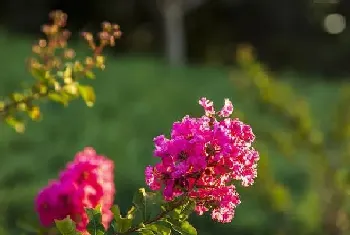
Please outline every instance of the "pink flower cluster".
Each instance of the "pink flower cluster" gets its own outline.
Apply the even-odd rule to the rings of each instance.
[[[114,184],[114,162],[102,156],[98,155],[93,148],[85,148],[82,152],[78,152],[75,157],[74,161],[68,163],[65,170],[61,172],[58,180],[51,181],[48,186],[42,189],[36,197],[36,210],[39,215],[40,220],[43,226],[49,226],[53,224],[55,219],[60,220],[68,216],[76,222],[78,231],[85,232],[86,226],[88,222],[88,218],[84,208],[94,208],[98,205],[101,205],[103,225],[107,228],[113,217],[112,213],[110,209],[113,204],[115,191]]]
[[[259,159],[259,154],[251,145],[255,138],[250,126],[236,119],[229,118],[233,111],[233,105],[227,98],[221,111],[215,112],[213,102],[203,98],[198,102],[204,109],[205,115],[199,118],[185,116],[181,122],[174,122],[169,140],[163,134],[154,138],[155,148],[154,155],[160,157],[161,161],[154,166],[148,166],[145,171],[146,184],[153,190],[163,190],[164,199],[169,201],[179,196],[184,194],[196,200],[196,206],[195,211],[200,215],[207,211],[211,211],[212,219],[224,223],[230,222],[233,219],[236,206],[240,203],[240,199],[233,182],[239,180],[243,186],[252,185],[257,175],[257,163]]]

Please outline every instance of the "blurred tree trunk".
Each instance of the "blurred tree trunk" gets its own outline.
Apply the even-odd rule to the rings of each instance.
[[[182,65],[186,63],[186,55],[187,47],[186,42],[185,17],[191,10],[196,9],[207,1],[205,0],[160,0],[161,4],[161,12],[163,16],[164,21],[165,41],[166,56],[170,64],[174,66]]]
[[[185,33],[184,10],[183,0],[164,0],[162,6],[161,10],[163,14],[164,23],[165,39],[165,44],[166,56],[168,60],[171,65],[176,66],[183,65],[186,61],[186,56]]]

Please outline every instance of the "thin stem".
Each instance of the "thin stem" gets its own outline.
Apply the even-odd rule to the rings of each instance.
[[[35,100],[46,97],[48,93],[42,93],[37,92],[33,93],[24,97],[22,100],[18,101],[12,101],[5,103],[4,107],[0,111],[0,118],[4,118],[7,116],[11,109],[16,107],[20,104],[25,103],[23,104],[27,104]]]
[[[167,214],[171,212],[175,209],[180,206],[184,203],[184,200],[181,200],[175,203],[168,209],[160,213],[153,218],[148,220],[144,222],[143,221],[143,225],[146,225],[151,224],[160,220],[164,218]],[[115,235],[130,234],[134,232],[135,232],[141,228],[143,228],[139,225],[138,225],[131,228],[124,232],[119,232],[115,233]]]

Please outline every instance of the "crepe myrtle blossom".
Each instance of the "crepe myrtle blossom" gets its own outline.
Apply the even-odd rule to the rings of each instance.
[[[114,162],[103,156],[98,155],[93,148],[86,148],[82,151],[77,153],[74,160],[68,163],[66,167],[60,174],[59,179],[51,181],[48,185],[39,192],[36,198],[36,210],[39,216],[42,226],[49,226],[53,224],[55,220],[61,220],[68,216],[76,222],[77,229],[81,232],[86,233],[86,225],[89,223],[85,208],[94,208],[98,205],[101,205],[102,217],[102,223],[106,229],[113,217],[112,213],[110,209],[113,204],[115,191],[114,186]]]
[[[153,190],[161,190],[166,201],[170,201],[179,196],[185,194],[196,201],[195,211],[200,215],[207,211],[211,211],[212,219],[224,223],[228,223],[233,219],[236,206],[240,203],[240,198],[234,183],[238,181],[244,186],[251,186],[257,176],[257,163],[259,159],[259,154],[251,145],[254,141],[255,137],[250,126],[242,122],[237,118],[229,118],[233,112],[233,105],[229,99],[225,99],[223,108],[219,112],[215,111],[213,102],[202,97],[198,103],[204,108],[205,114],[201,117],[195,117],[185,116],[181,121],[173,123],[170,138],[161,135],[154,138],[155,149],[154,155],[160,158],[160,162],[153,166],[146,167],[145,172],[146,184]]]

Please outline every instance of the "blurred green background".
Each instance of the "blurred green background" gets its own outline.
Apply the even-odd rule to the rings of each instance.
[[[221,106],[224,98],[230,98],[235,105],[236,115],[251,124],[257,136],[256,147],[261,153],[258,178],[255,185],[249,188],[239,188],[243,202],[237,209],[234,221],[227,225],[213,223],[209,217],[192,216],[192,220],[200,235],[222,234],[259,235],[350,235],[349,218],[350,207],[349,192],[350,149],[347,143],[350,137],[350,91],[348,81],[350,31],[346,27],[346,2],[320,1],[307,4],[301,1],[269,1],[264,5],[254,1],[190,1],[181,7],[181,1],[151,1],[144,5],[139,1],[105,1],[99,7],[88,1],[82,13],[78,3],[54,1],[48,5],[38,0],[29,7],[19,0],[13,2],[3,1],[2,27],[0,34],[0,98],[33,82],[24,62],[31,52],[31,47],[50,9],[58,7],[67,11],[72,22],[69,29],[95,29],[100,22],[106,19],[120,24],[124,35],[115,49],[108,51],[107,67],[92,83],[96,90],[97,100],[94,108],[87,108],[82,101],[75,101],[66,108],[48,102],[43,105],[44,119],[39,123],[29,122],[25,134],[17,134],[4,123],[0,123],[0,215],[0,234],[29,234],[25,228],[27,223],[38,223],[33,213],[33,201],[37,191],[56,175],[74,155],[88,145],[115,161],[116,201],[125,212],[131,203],[131,196],[137,188],[144,186],[144,167],[155,162],[152,139],[159,134],[169,134],[172,123],[186,115],[202,115],[202,110],[197,101],[203,95]],[[86,54],[85,47],[76,42],[73,36],[73,45],[81,56]],[[104,4],[115,9],[108,11]],[[257,49],[252,51],[250,45]]]

